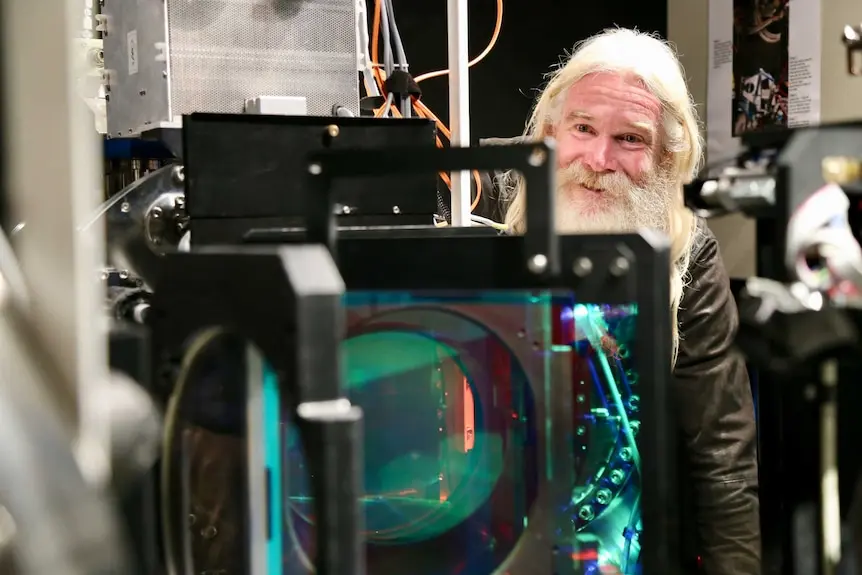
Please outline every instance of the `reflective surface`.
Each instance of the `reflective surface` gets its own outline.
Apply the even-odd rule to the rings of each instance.
[[[344,348],[349,398],[365,411],[365,496],[361,504],[365,515],[369,574],[398,575],[408,572],[423,575],[522,573],[525,567],[550,574],[550,544],[540,554],[517,543],[529,537],[541,470],[539,451],[545,422],[537,417],[547,390],[552,376],[565,377],[574,397],[570,457],[575,477],[569,501],[554,502],[570,525],[550,525],[550,530],[574,527],[570,550],[576,573],[639,573],[639,453],[633,441],[639,427],[637,385],[631,349],[636,313],[633,306],[576,305],[572,298],[512,294],[481,297],[426,297],[404,294],[355,294],[348,295],[349,333]],[[282,503],[284,511],[283,553],[285,573],[306,573],[314,554],[314,523],[308,478],[297,435],[288,427],[285,435]],[[555,354],[566,358],[567,370],[553,372],[547,360]]]
[[[365,411],[363,510],[369,575],[550,575],[557,572],[551,557],[565,557],[577,575],[608,573],[640,574],[640,455],[635,441],[640,427],[639,382],[633,345],[637,314],[635,307],[577,304],[572,296],[520,293],[471,295],[459,294],[351,293],[347,297],[348,336],[342,347],[348,397]],[[237,569],[248,554],[249,527],[243,518],[248,461],[243,454],[244,342],[225,343],[210,351],[188,393],[187,421],[205,437],[186,450],[190,469],[190,535],[196,569]],[[268,502],[272,518],[266,550],[267,573],[310,574],[316,546],[313,498],[303,450],[272,373],[264,375],[260,415],[269,485]],[[552,545],[565,553],[552,555]]]
[[[365,496],[361,504],[365,515],[369,574],[492,574],[509,558],[527,527],[527,520],[536,497],[539,474],[535,385],[544,393],[548,372],[543,357],[550,344],[550,298],[525,294],[508,294],[479,297],[355,293],[348,296],[348,337],[343,346],[349,399],[365,411]],[[313,520],[305,465],[295,434],[287,434],[284,491],[287,573],[300,572],[313,554]]]
[[[572,493],[571,514],[577,528],[574,558],[582,573],[640,573],[639,559],[640,507],[640,454],[635,440],[640,427],[638,386],[639,380],[632,351],[637,312],[634,306],[565,305],[555,306],[555,317],[559,318],[559,328],[554,337],[563,345],[570,346],[577,352],[573,359],[573,382],[575,394],[575,432],[574,436],[576,479]]]

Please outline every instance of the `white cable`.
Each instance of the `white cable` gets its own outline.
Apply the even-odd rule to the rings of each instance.
[[[383,3],[386,7],[388,17],[391,27],[392,38],[395,46],[396,54],[396,64],[399,69],[407,72],[409,68],[408,61],[399,30],[396,22],[392,0],[383,0]],[[412,102],[409,96],[400,101],[401,115],[408,119],[412,114]]]
[[[376,97],[382,96],[380,92],[373,74],[372,61],[370,51],[370,42],[368,30],[367,16],[368,14],[366,0],[357,0],[357,26],[360,58],[362,66],[361,70],[366,84],[369,96]]]
[[[380,2],[381,12],[381,20],[383,41],[384,57],[384,70],[386,74],[386,79],[390,78],[394,69],[393,57],[391,41],[391,33],[387,7],[385,1]]]
[[[502,223],[496,222],[488,218],[487,218],[473,214],[471,214],[471,221],[475,223],[496,229],[504,231],[508,229],[507,225]]]
[[[386,117],[390,116],[392,104],[393,104],[394,96],[391,92],[387,97],[385,105],[379,117]]]
[[[383,4],[385,4],[389,21],[391,25],[392,39],[393,39],[396,53],[396,63],[402,70],[407,71],[409,65],[399,30],[396,22],[392,0],[383,0]]]
[[[843,281],[848,281],[862,291],[862,251],[850,227],[847,214],[850,203],[845,193],[838,185],[828,184],[806,199],[793,215],[788,226],[785,260],[788,270],[795,274],[801,283],[811,290],[822,292],[830,290]],[[807,258],[816,254],[826,263],[827,269],[812,269]]]

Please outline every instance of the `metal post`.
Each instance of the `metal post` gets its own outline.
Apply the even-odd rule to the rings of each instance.
[[[98,205],[101,195],[98,142],[91,115],[75,90],[75,49],[72,39],[81,33],[82,0],[29,0],[25,2],[2,2],[2,42],[4,100],[4,139],[7,164],[4,176],[10,220],[25,224],[13,243],[29,289],[29,309],[24,310],[34,334],[34,344],[45,350],[57,372],[48,379],[57,384],[52,390],[70,421],[77,422],[79,447],[98,445],[98,449],[78,449],[79,461],[86,476],[103,479],[107,471],[106,453],[109,445],[108,410],[97,407],[93,388],[106,381],[106,339],[100,318],[102,301],[97,271],[103,266],[104,240],[102,229],[85,233],[78,230]]]
[[[820,491],[819,514],[821,559],[820,571],[822,575],[834,575],[840,562],[842,545],[837,451],[838,421],[838,361],[830,358],[821,366],[821,390],[822,396],[820,408]]]
[[[450,115],[451,145],[465,147],[470,146],[469,85],[469,49],[468,0],[447,0],[449,84],[449,107]],[[471,187],[471,174],[467,171],[451,173],[451,190],[452,226],[470,226]]]

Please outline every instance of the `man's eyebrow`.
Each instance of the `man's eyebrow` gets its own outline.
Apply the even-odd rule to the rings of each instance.
[[[655,136],[655,126],[651,122],[645,121],[634,121],[627,124],[632,128],[637,131],[650,136],[651,138]]]
[[[585,111],[579,110],[573,110],[568,113],[565,118],[567,122],[578,120],[593,120],[594,116]]]
[[[583,110],[573,110],[568,112],[565,118],[567,122],[570,122],[580,120],[585,120],[590,121],[595,119],[595,116]],[[656,131],[654,125],[650,122],[641,120],[643,121],[633,121],[627,122],[627,125],[636,130],[652,134]]]
[[[638,120],[625,122],[627,126],[645,138],[649,142],[653,141],[656,137],[656,128],[653,123],[645,120]],[[595,116],[583,110],[570,110],[565,117],[565,124],[568,125],[576,123],[580,121],[591,121],[595,119]]]

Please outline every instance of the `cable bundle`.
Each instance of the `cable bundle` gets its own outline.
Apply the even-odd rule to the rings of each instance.
[[[410,117],[414,114],[434,121],[440,134],[436,137],[437,146],[442,148],[451,141],[451,131],[422,101],[419,84],[425,80],[449,75],[448,69],[429,72],[413,78],[409,73],[409,65],[395,17],[392,0],[374,0],[374,6],[370,41],[366,24],[367,5],[365,0],[359,0],[359,32],[364,65],[363,74],[366,96],[380,100],[384,103],[374,111],[374,117]],[[494,31],[487,47],[475,58],[468,63],[471,67],[482,61],[495,46],[501,32],[503,12],[503,0],[497,0],[497,15]],[[476,194],[471,204],[471,211],[477,207],[481,199],[483,190],[481,177],[478,171],[473,171],[473,178],[476,185]],[[452,189],[449,174],[441,172],[440,177],[449,189]],[[470,216],[475,223],[486,225],[485,218],[480,219],[476,216]],[[383,63],[379,59],[381,35],[383,39]],[[498,228],[503,225],[495,222],[493,227]],[[401,102],[396,103],[396,95]]]

